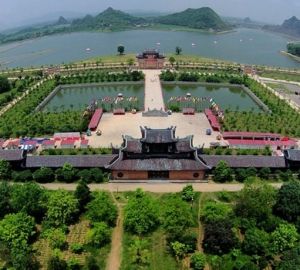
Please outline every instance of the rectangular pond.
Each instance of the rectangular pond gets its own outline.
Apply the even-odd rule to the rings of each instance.
[[[162,91],[164,96],[165,106],[168,106],[168,104],[178,104],[180,108],[185,107],[193,107],[198,111],[202,111],[210,105],[206,98],[210,97],[218,104],[219,108],[224,112],[227,108],[231,111],[237,110],[238,111],[250,111],[255,113],[264,111],[261,107],[242,87],[238,86],[223,86],[207,85],[199,84],[177,83],[163,83],[162,87]],[[190,98],[186,97],[190,96]]]
[[[106,109],[107,111],[111,111],[114,107],[121,108],[136,108],[140,110],[143,108],[144,100],[144,85],[140,83],[138,84],[116,84],[112,83],[110,84],[88,85],[71,86],[65,85],[59,90],[43,105],[41,110],[45,112],[49,111],[52,112],[58,112],[80,110],[85,110],[92,100],[97,100],[97,107]]]

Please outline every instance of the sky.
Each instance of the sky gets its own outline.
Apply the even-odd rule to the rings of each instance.
[[[103,11],[109,7],[126,12],[136,10],[143,11],[179,12],[189,8],[211,7],[219,16],[228,16],[240,18],[248,17],[252,20],[262,22],[278,24],[282,24],[285,20],[295,16],[300,20],[300,0],[208,0],[190,0],[186,1],[178,0],[103,0],[26,0],[0,0],[0,29],[18,26],[25,24],[33,19],[50,18],[50,13],[56,20],[60,15],[69,14],[77,16],[82,16],[86,14],[90,14],[95,15]]]

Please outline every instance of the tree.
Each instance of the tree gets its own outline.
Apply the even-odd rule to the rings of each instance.
[[[36,170],[33,174],[33,178],[36,182],[41,183],[50,183],[54,181],[55,180],[55,176],[53,171],[51,168],[43,167],[39,168],[41,169]]]
[[[65,190],[63,189],[59,189],[50,193],[47,205],[47,218],[54,226],[59,227],[68,224],[74,220],[78,212],[78,200],[71,194]]]
[[[299,240],[299,236],[296,227],[292,224],[287,223],[283,223],[279,225],[279,226],[275,231],[271,233],[271,249],[276,253],[274,254],[279,254],[288,249],[290,249],[294,247],[296,242]]]
[[[194,200],[195,194],[195,190],[194,192],[193,186],[192,184],[188,184],[183,188],[182,193],[182,199],[186,201],[189,201]]]
[[[11,192],[11,187],[8,183],[7,181],[4,181],[0,183],[0,219],[1,219],[7,214],[11,213],[12,209],[11,202],[10,204]]]
[[[134,64],[134,59],[132,58],[128,58],[127,61],[128,66],[133,66]]]
[[[180,55],[181,51],[182,53],[182,48],[178,46],[177,45],[175,49],[176,55]]]
[[[226,161],[221,160],[216,166],[216,167],[213,171],[214,176],[214,180],[217,182],[224,182],[232,180],[232,172],[231,168],[229,168]]]
[[[184,244],[177,241],[173,242],[171,242],[171,246],[173,251],[175,255],[176,260],[179,261],[185,257],[188,251],[188,247]]]
[[[164,218],[163,225],[166,231],[171,234],[176,238],[177,236],[181,236],[185,233],[186,229],[192,226],[193,224],[193,217],[192,212],[190,208],[190,205],[186,202],[181,200],[180,198],[173,197],[167,200],[164,213]]]
[[[93,199],[88,203],[86,208],[87,210],[87,214],[92,224],[98,222],[105,222],[110,226],[115,226],[116,221],[118,216],[118,209],[109,196],[107,192],[103,191],[96,191],[92,193],[92,197]]]
[[[281,187],[277,195],[276,202],[274,206],[274,211],[277,215],[286,220],[289,221],[295,222],[300,214],[300,183],[297,181],[290,181],[292,182],[284,183]]]
[[[91,183],[92,181],[92,176],[91,171],[87,169],[82,169],[84,170],[80,170],[78,173],[78,177],[83,181],[87,183]]]
[[[103,182],[103,174],[101,169],[97,168],[92,168],[90,169],[91,173],[92,179],[94,182],[99,183]]]
[[[258,175],[261,179],[268,180],[269,178],[269,174],[270,176],[271,171],[269,167],[264,167],[260,169],[258,173]]]
[[[136,236],[134,236],[133,243],[130,245],[129,250],[132,256],[132,260],[134,264],[140,265],[144,265],[148,263],[150,257],[150,253],[148,248],[149,244],[147,240],[143,238],[140,238]]]
[[[237,239],[232,229],[232,222],[228,219],[221,219],[212,221],[206,223],[205,227],[203,243],[203,248],[205,253],[216,254],[224,254],[229,253],[231,249],[237,245]]]
[[[9,162],[4,159],[0,159],[0,179],[3,180],[10,180],[11,176],[11,166]]]
[[[169,57],[169,61],[171,64],[173,66],[175,62],[176,61],[174,57],[170,56],[172,57]]]
[[[203,270],[206,264],[206,262],[205,255],[202,253],[193,253],[191,256],[190,263],[191,267],[195,270]]]
[[[55,255],[53,256],[51,256],[48,261],[47,266],[47,270],[51,270],[55,269],[56,270],[66,270],[68,267],[67,262],[59,257],[60,256]]]
[[[245,182],[244,187],[238,194],[234,210],[237,216],[250,220],[251,219],[255,220],[259,224],[268,219],[272,214],[272,208],[276,201],[276,189],[264,181],[257,179],[250,179]]]
[[[124,226],[125,230],[134,234],[139,234],[139,235],[148,233],[156,229],[159,223],[159,208],[157,202],[144,192],[141,188],[136,188],[135,196],[129,199],[128,202],[124,208]]]
[[[90,243],[99,248],[102,247],[110,242],[111,234],[110,228],[108,226],[105,222],[97,222],[93,223],[93,228],[91,228],[88,232],[86,236],[86,239],[87,243]]]
[[[283,252],[281,258],[281,260],[276,262],[277,264],[275,269],[282,270],[291,270],[300,269],[300,250],[299,246],[296,247],[291,249]]]
[[[36,218],[36,220],[41,220],[46,212],[46,193],[45,189],[41,187],[35,182],[26,182],[23,184],[17,184],[13,185],[11,195],[11,204],[13,208],[16,212],[24,212]]]
[[[207,201],[203,206],[201,212],[201,220],[205,223],[209,222],[213,222],[215,220],[222,219],[226,219],[228,215],[228,214],[231,210],[231,208],[227,205],[223,203],[218,203],[211,201]]]
[[[0,93],[8,92],[10,89],[10,85],[7,77],[1,76],[0,77]]]
[[[251,255],[257,255],[262,256],[266,254],[268,254],[269,242],[269,235],[265,231],[257,229],[258,228],[254,228],[246,230],[245,234],[245,238],[242,244],[242,249],[246,254]]]
[[[123,45],[121,43],[117,48],[118,53],[121,55],[124,53],[125,49]]]
[[[91,200],[92,198],[90,189],[86,183],[86,182],[83,181],[81,179],[78,184],[74,193],[75,198],[78,200],[79,209],[82,213],[85,210],[86,206]]]
[[[52,249],[59,249],[61,250],[65,248],[66,246],[66,237],[64,232],[63,229],[59,228],[51,228],[43,232],[43,236],[50,241],[50,246],[51,244]]]
[[[18,250],[22,250],[26,251],[28,247],[28,243],[30,238],[36,233],[35,223],[34,218],[30,216],[25,213],[20,212],[15,214],[7,214],[0,222],[0,240],[7,244],[11,250],[13,249]]]

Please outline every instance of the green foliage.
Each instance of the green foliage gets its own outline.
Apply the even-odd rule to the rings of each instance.
[[[91,171],[87,169],[82,169],[84,170],[80,170],[78,173],[78,177],[83,181],[87,183],[91,183],[92,181],[92,176]]]
[[[218,200],[225,202],[231,202],[232,198],[232,196],[227,190],[223,190],[218,192],[217,191],[217,195],[216,193]]]
[[[172,57],[168,57],[170,58],[168,59],[172,66],[173,66],[176,60],[175,58],[171,56]]]
[[[160,78],[163,81],[174,81],[176,78],[176,74],[174,73],[169,70],[163,71],[165,70],[161,71]],[[171,60],[173,61],[173,59],[170,59],[169,60],[172,64]],[[174,59],[175,61],[175,58]]]
[[[149,246],[149,244],[147,240],[143,238],[140,238],[136,236],[134,236],[133,241],[134,242],[130,245],[129,250],[131,254],[132,258],[132,263],[135,264],[140,265],[140,266],[148,264],[150,256],[150,253],[148,248]]]
[[[231,210],[231,208],[227,205],[223,203],[218,203],[210,201],[208,201],[203,205],[201,213],[201,219],[204,223],[211,222],[212,222],[219,219],[226,219],[228,215],[228,214]]]
[[[52,269],[59,270],[66,270],[68,266],[66,262],[67,261],[65,261],[58,256],[51,256],[48,261],[47,264],[47,270],[54,270]]]
[[[182,193],[182,199],[186,201],[189,201],[194,200],[195,194],[195,192],[192,184],[188,184],[183,188]]]
[[[193,253],[191,256],[190,263],[191,267],[195,270],[203,270],[206,264],[206,259],[204,254],[202,253]]]
[[[93,199],[88,203],[86,207],[88,216],[91,221],[92,225],[95,223],[100,222],[105,222],[110,226],[115,226],[118,215],[118,209],[117,207],[109,196],[107,192],[103,191],[96,191],[92,193],[92,197]]]
[[[296,43],[294,43],[288,42],[287,45],[287,52],[293,55],[300,57],[300,45]]]
[[[11,166],[9,162],[3,159],[0,159],[0,179],[3,180],[10,180],[11,176]]]
[[[183,26],[186,27],[206,30],[213,29],[217,31],[221,31],[229,28],[215,12],[211,8],[207,7],[204,7],[196,9],[189,8],[184,11],[178,13],[174,13],[169,15],[157,17],[156,21],[163,24]]]
[[[291,270],[300,269],[300,251],[299,246],[296,247],[291,249],[283,252],[280,261],[276,261],[275,264],[276,269],[281,270]]]
[[[47,198],[45,189],[41,187],[35,182],[27,182],[23,184],[15,184],[12,186],[11,197],[11,204],[15,212],[23,212],[36,218],[36,220],[41,220],[44,215],[46,211],[46,202]]]
[[[66,246],[66,237],[64,232],[63,229],[59,228],[51,228],[42,233],[44,237],[49,240],[51,248],[54,249],[59,249],[61,250],[65,248]]]
[[[105,222],[94,222],[93,224],[93,228],[92,228],[87,232],[86,237],[86,242],[91,244],[99,248],[104,246],[110,242],[111,232],[110,228],[108,226]]]
[[[299,240],[299,236],[296,227],[292,224],[287,223],[283,223],[279,225],[279,226],[275,231],[271,233],[271,247],[272,251],[276,254],[279,254],[285,250],[293,248],[298,240]]]
[[[175,237],[175,238],[183,235],[187,229],[193,225],[193,220],[192,211],[190,205],[186,202],[177,197],[172,197],[167,200],[165,207],[163,226],[168,233]]]
[[[188,249],[188,247],[184,244],[177,241],[173,242],[171,242],[171,246],[175,256],[176,260],[179,261],[185,257],[187,253]]]
[[[63,189],[59,189],[50,193],[47,205],[47,211],[46,215],[48,220],[53,223],[54,227],[59,227],[63,225],[69,224],[73,221],[74,221],[77,215],[78,211],[78,200],[71,194],[65,190]]]
[[[80,270],[81,268],[80,262],[79,259],[73,258],[72,258],[67,262],[68,268],[68,269],[73,270]]]
[[[91,200],[92,198],[90,189],[86,183],[86,182],[83,181],[81,179],[78,184],[74,193],[74,196],[78,201],[79,208],[82,213],[85,210],[86,206]]]
[[[24,213],[20,212],[15,214],[9,214],[5,215],[3,219],[0,222],[0,240],[4,242],[12,249],[14,248],[18,250],[27,250],[28,244],[29,239],[36,233],[35,226],[34,218]]]
[[[159,210],[158,203],[148,195],[144,193],[142,189],[138,188],[135,193],[135,196],[129,199],[128,202],[124,208],[124,226],[125,230],[131,233],[140,235],[149,233],[156,229],[159,223]]]
[[[178,46],[176,46],[175,51],[176,55],[180,55],[181,51],[182,53],[182,48]]]
[[[0,77],[0,93],[8,92],[10,89],[10,85],[7,77],[1,76]]]
[[[269,167],[263,167],[265,168],[261,168],[258,173],[258,175],[261,179],[268,180],[269,178],[269,174],[270,176],[271,171]]]
[[[297,181],[290,181],[292,182],[284,183],[281,187],[277,195],[276,202],[274,206],[274,210],[277,215],[286,220],[289,221],[295,222],[300,214],[300,183]]]
[[[32,180],[32,174],[30,170],[28,169],[26,170],[24,170],[20,172],[13,171],[12,174],[12,179],[16,182],[24,182]]]
[[[7,181],[2,181],[0,184],[0,219],[1,219],[7,214],[11,213],[12,209],[11,202],[10,204],[11,192],[11,187],[8,183]]]
[[[229,253],[231,249],[237,245],[237,239],[232,229],[232,222],[228,219],[216,219],[218,220],[211,221],[206,223],[205,227],[203,243],[202,245],[205,253],[214,254],[224,254]]]
[[[272,214],[272,208],[276,201],[276,190],[272,186],[265,182],[261,180],[257,179],[251,179],[246,181],[243,189],[239,193],[236,201],[236,205],[234,210],[237,216],[242,217],[248,219],[253,219],[259,224],[268,219]]]
[[[232,172],[231,168],[229,168],[226,162],[226,161],[221,160],[216,166],[216,167],[213,171],[214,177],[214,181],[219,182],[223,182],[221,183],[232,180]]]
[[[125,49],[126,48],[122,45],[119,45],[117,48],[117,50],[120,55],[124,53]]]
[[[40,169],[36,170],[33,174],[33,178],[36,182],[41,183],[50,183],[54,181],[55,180],[55,176],[54,173],[52,169],[47,167],[41,167]]]
[[[82,253],[84,249],[83,250],[83,245],[79,243],[73,243],[70,247],[71,251],[76,254],[80,254]]]
[[[257,229],[258,228],[252,228],[254,229],[250,229],[246,230],[245,234],[245,238],[242,244],[242,249],[246,254],[251,255],[257,255],[262,256],[266,254],[268,254],[269,242],[269,236],[265,231]]]

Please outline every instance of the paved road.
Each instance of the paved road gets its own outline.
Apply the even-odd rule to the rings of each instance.
[[[183,187],[185,187],[187,183],[163,183],[155,181],[151,183],[116,183],[94,184],[90,184],[89,186],[91,190],[103,190],[113,192],[134,191],[139,187],[146,191],[158,193],[178,192],[182,191]],[[231,191],[238,191],[242,189],[244,185],[242,184],[227,184],[205,183],[193,183],[194,190],[201,192],[215,192],[224,190]],[[69,184],[51,183],[46,184],[40,184],[48,189],[55,190],[62,188],[68,190],[75,190],[78,184]],[[274,183],[270,185],[275,187],[280,188],[282,184],[280,183]]]

